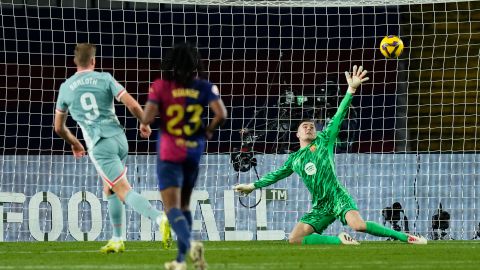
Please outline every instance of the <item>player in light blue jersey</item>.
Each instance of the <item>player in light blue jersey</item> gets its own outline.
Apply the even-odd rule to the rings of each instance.
[[[76,45],[74,62],[77,66],[77,72],[61,85],[56,107],[55,122],[55,132],[70,145],[75,157],[81,157],[85,155],[85,150],[82,144],[70,131],[65,125],[68,111],[74,120],[80,125],[90,158],[104,182],[104,191],[108,198],[109,217],[113,228],[113,237],[100,251],[104,253],[111,253],[122,252],[125,248],[122,236],[122,232],[125,227],[123,223],[124,203],[130,206],[139,213],[155,221],[160,224],[163,215],[156,209],[143,197],[132,189],[126,177],[127,170],[125,163],[128,153],[128,143],[123,128],[116,115],[114,107],[114,99],[122,102],[137,119],[142,119],[144,112],[136,100],[108,73],[94,71],[96,46],[86,43]],[[140,125],[141,137],[146,138],[152,133],[149,125]]]

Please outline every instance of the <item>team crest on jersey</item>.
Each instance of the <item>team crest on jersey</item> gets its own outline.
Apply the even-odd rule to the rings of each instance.
[[[306,174],[312,176],[310,175],[314,175],[317,171],[317,169],[314,163],[310,162],[309,162],[305,165],[304,170]]]
[[[315,152],[316,150],[316,145],[312,145],[310,148],[311,153],[312,152]]]

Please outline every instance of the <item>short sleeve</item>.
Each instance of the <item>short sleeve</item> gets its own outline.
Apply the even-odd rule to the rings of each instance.
[[[219,90],[217,86],[212,84],[209,84],[209,88],[207,92],[208,92],[207,99],[208,103],[212,102],[213,101],[218,100],[220,98],[219,94]]]
[[[68,106],[65,99],[65,91],[63,85],[63,83],[60,87],[59,94],[56,105],[56,111],[63,113],[67,113],[68,111]]]
[[[113,77],[110,73],[105,73],[107,78],[106,80],[107,86],[110,90],[113,96],[119,101],[122,95],[126,93],[126,91],[124,87],[119,83]]]
[[[158,90],[160,84],[156,81],[150,85],[148,97],[148,101],[151,102],[158,104],[161,102],[158,92],[159,92],[159,88]]]

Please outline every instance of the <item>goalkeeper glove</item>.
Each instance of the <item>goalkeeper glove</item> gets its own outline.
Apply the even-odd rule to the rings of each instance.
[[[352,74],[350,74],[347,70],[345,73],[346,79],[349,86],[349,87],[348,91],[353,94],[355,93],[357,88],[364,82],[369,80],[369,78],[364,76],[367,74],[367,70],[363,70],[363,66],[359,66],[357,69],[357,65],[354,65]]]
[[[239,184],[235,186],[234,187],[234,191],[239,192],[245,195],[247,195],[253,191],[254,189],[255,191],[255,187],[253,183],[249,183],[251,184]]]

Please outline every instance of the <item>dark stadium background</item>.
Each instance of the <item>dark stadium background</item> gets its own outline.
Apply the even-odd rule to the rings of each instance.
[[[198,44],[204,57],[209,79],[220,86],[222,96],[230,113],[230,118],[215,140],[209,142],[207,151],[226,153],[240,146],[239,130],[245,126],[254,115],[255,108],[270,107],[268,118],[277,118],[277,97],[289,87],[297,94],[314,94],[315,85],[324,84],[328,75],[339,81],[343,93],[347,89],[343,73],[351,64],[362,64],[369,70],[374,71],[353,102],[359,111],[359,136],[351,152],[392,152],[395,148],[395,96],[399,74],[399,61],[385,60],[376,47],[384,35],[400,33],[398,7],[305,8],[192,6],[185,7],[150,3],[147,9],[138,9],[126,4],[120,9],[49,7],[1,4],[0,34],[0,154],[63,154],[64,148],[70,150],[53,131],[54,104],[60,84],[75,72],[72,56],[75,42],[89,42],[97,44],[97,70],[108,71],[144,104],[149,82],[158,75],[159,60],[174,43],[186,40]],[[130,116],[119,120],[125,125],[132,153],[155,152],[154,142],[149,143],[139,138],[135,129],[136,122],[121,106],[117,106],[117,113]],[[255,150],[262,152],[277,152],[277,131],[270,131],[263,140],[268,143],[255,144]],[[258,117],[251,127],[264,125],[265,117]]]

